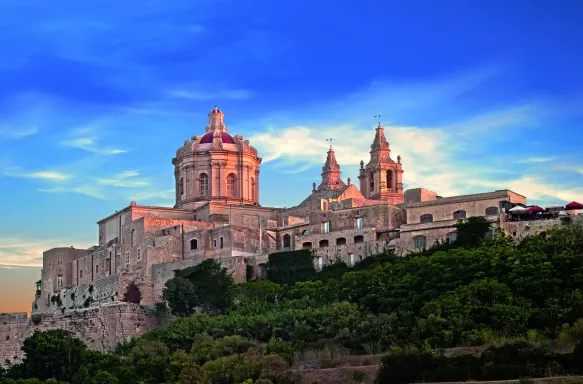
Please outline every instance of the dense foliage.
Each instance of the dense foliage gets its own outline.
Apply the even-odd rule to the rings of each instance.
[[[179,276],[168,281],[163,292],[163,296],[171,309],[172,313],[179,316],[186,316],[192,314],[198,307],[207,313],[222,313],[228,306],[228,290],[233,285],[233,281],[226,268],[222,267],[220,263],[213,259],[208,259],[200,264],[186,269],[180,272]]]
[[[182,316],[120,347],[116,355],[106,355],[86,350],[65,337],[47,332],[47,336],[67,340],[54,344],[63,351],[48,352],[42,342],[28,343],[25,363],[10,368],[5,376],[15,378],[38,377],[76,382],[123,383],[241,383],[246,381],[269,380],[274,384],[295,382],[288,365],[307,351],[337,348],[353,354],[371,354],[390,351],[383,360],[378,381],[385,383],[478,379],[501,379],[579,371],[583,368],[583,321],[576,321],[583,317],[583,228],[575,224],[565,225],[517,243],[499,234],[490,239],[483,238],[489,227],[479,220],[469,220],[458,225],[458,244],[439,244],[430,250],[410,256],[397,258],[389,253],[368,258],[351,269],[339,263],[328,266],[318,274],[308,273],[305,260],[289,268],[304,272],[271,273],[267,279],[234,285],[224,269],[212,260],[182,272],[179,277],[168,282],[164,295],[174,313]],[[480,355],[443,353],[445,347],[495,345]],[[81,354],[69,361],[62,360],[68,350]]]
[[[267,267],[268,275],[269,280],[279,284],[294,284],[295,282],[308,280],[313,277],[315,272],[312,252],[309,250],[298,250],[300,251],[283,252],[275,253],[269,255]]]

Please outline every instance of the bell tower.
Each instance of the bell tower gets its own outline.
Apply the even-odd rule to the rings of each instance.
[[[390,145],[387,141],[384,134],[384,129],[379,121],[376,131],[374,140],[371,146],[370,157],[370,161],[365,166],[363,161],[360,162],[360,172],[359,176],[360,186],[360,190],[367,199],[382,200],[386,200],[391,205],[396,205],[404,202],[402,175],[403,171],[401,161],[401,157],[397,155],[397,163],[390,156]]]
[[[327,153],[327,158],[325,163],[322,169],[322,181],[317,190],[331,190],[338,189],[345,186],[344,182],[341,179],[341,174],[340,167],[335,158],[335,153],[332,147],[331,140],[333,139],[327,139],[330,143],[330,147]]]

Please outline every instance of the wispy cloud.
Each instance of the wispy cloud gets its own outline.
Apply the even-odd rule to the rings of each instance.
[[[42,255],[44,251],[57,247],[67,247],[72,246],[76,248],[88,248],[93,243],[91,240],[75,239],[48,239],[9,237],[0,237],[0,267],[9,268],[19,266],[31,266],[38,267],[42,266]]]
[[[4,128],[0,127],[0,137],[4,137],[10,139],[19,139],[34,135],[39,131],[37,127],[23,128]]]
[[[103,185],[108,186],[112,186],[126,188],[131,188],[142,187],[146,186],[150,184],[149,180],[144,178],[136,178],[139,174],[139,172],[134,170],[135,171],[125,171],[121,173],[117,174],[110,178],[98,178],[94,179],[97,183]]]
[[[25,178],[41,180],[47,181],[60,182],[68,180],[73,176],[57,171],[53,170],[31,171],[27,171],[19,167],[13,166],[5,169],[4,172],[5,176],[21,178]]]
[[[552,161],[555,160],[555,157],[531,157],[524,160],[519,161],[519,163],[547,163]]]
[[[212,92],[196,90],[176,89],[168,92],[168,95],[173,98],[178,98],[202,101],[238,100],[245,100],[254,96],[254,92],[249,90],[237,89],[228,90],[216,92]]]
[[[137,202],[144,201],[155,200],[159,200],[168,201],[174,197],[175,191],[174,189],[167,189],[169,190],[149,191],[145,191],[135,192],[131,194],[131,198]]]
[[[63,146],[80,149],[94,153],[104,155],[114,155],[121,154],[127,152],[127,150],[114,148],[110,147],[100,147],[96,146],[95,138],[86,137],[74,138],[76,139],[65,140],[61,142]]]

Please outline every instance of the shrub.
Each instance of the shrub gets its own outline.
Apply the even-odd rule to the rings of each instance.
[[[31,314],[31,319],[33,323],[33,324],[38,325],[42,322],[43,316],[42,314],[33,314],[32,316]]]
[[[314,264],[312,252],[309,250],[298,250],[300,251],[283,252],[275,253],[268,256],[267,270],[268,274],[268,279],[278,284],[293,284],[298,281],[303,281],[310,280],[315,274]]]

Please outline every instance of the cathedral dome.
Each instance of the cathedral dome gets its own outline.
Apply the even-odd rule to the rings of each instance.
[[[213,110],[208,114],[210,115],[223,115],[222,111],[221,111],[215,106]]]
[[[210,144],[213,142],[214,132],[209,132],[202,136],[202,137],[199,143],[202,144]],[[233,140],[232,136],[225,132],[220,132],[221,138],[223,143],[226,144],[235,144],[234,140]]]

